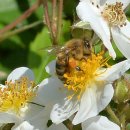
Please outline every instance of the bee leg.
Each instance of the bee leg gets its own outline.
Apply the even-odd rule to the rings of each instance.
[[[75,67],[76,70],[84,73],[84,71],[78,66]]]
[[[87,56],[84,56],[80,59],[83,60],[87,61]]]

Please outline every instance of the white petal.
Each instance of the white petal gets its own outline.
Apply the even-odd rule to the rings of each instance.
[[[54,60],[52,61],[47,65],[45,69],[47,70],[45,71],[51,75],[55,75],[56,69],[55,71],[56,61]]]
[[[95,116],[97,117],[93,117],[86,121],[82,123],[82,130],[120,130],[120,127],[116,124],[107,119],[106,117],[102,116]]]
[[[10,80],[14,81],[19,79],[24,76],[28,77],[30,80],[34,80],[34,75],[31,69],[30,69],[26,67],[20,67],[18,68],[17,68],[11,72],[8,76],[7,81],[11,81]]]
[[[21,120],[18,116],[13,114],[4,112],[0,112],[0,123],[11,123],[20,122]]]
[[[104,5],[107,0],[99,0],[99,2],[101,6]]]
[[[52,108],[52,106],[46,106],[43,110],[37,113],[35,113],[35,116],[29,120],[30,124],[31,124],[35,127],[33,128],[36,128],[40,130],[46,130],[47,128],[47,123],[50,118],[50,112]]]
[[[103,43],[108,50],[111,57],[112,56],[114,60],[116,56],[116,55],[114,50],[111,44],[110,39],[110,33],[109,28],[107,23],[102,17],[99,9],[98,9],[89,2],[89,0],[88,1],[84,1],[80,2],[76,9],[77,11],[77,13],[80,19],[85,22],[89,22],[92,28],[101,39],[102,39]]]
[[[21,117],[25,120],[29,120],[35,116],[41,111],[44,109],[44,106],[41,106],[37,104],[30,103],[29,102],[27,107],[29,107],[24,111],[22,111],[24,112],[20,114],[22,114]]]
[[[45,130],[68,130],[62,123],[58,125],[55,125],[53,124],[48,128]]]
[[[130,50],[129,52],[130,48],[130,40],[126,38],[126,37],[121,34],[123,33],[121,33],[119,28],[112,28],[111,30],[113,38],[114,41],[116,45],[121,52],[126,58],[130,58]]]
[[[65,98],[63,102],[62,100],[59,104],[55,104],[52,110],[51,115],[52,116],[50,116],[53,123],[58,124],[62,122],[67,119],[77,111],[79,107],[79,101],[78,100],[73,98],[71,99],[66,98],[66,100]]]
[[[44,129],[46,130],[47,126],[47,123],[50,118],[50,112],[52,108],[52,106],[50,106],[42,107],[35,104],[30,104],[28,109],[25,113],[25,117],[24,115],[23,118],[24,120],[29,122],[31,126],[34,126],[32,127],[38,130],[44,130]],[[18,122],[17,125],[18,126],[19,126]],[[16,128],[16,124],[14,127]]]
[[[96,80],[106,81],[110,83],[119,78],[130,68],[130,60],[127,60],[123,61],[112,66],[111,67],[106,69],[106,71],[99,76],[98,76]]]
[[[52,104],[52,103],[54,104],[60,100],[62,97],[62,100],[65,96],[63,83],[57,78],[55,77],[51,77],[53,78],[49,78],[44,80],[38,85],[39,87],[37,94],[37,95],[33,101],[34,102],[38,103],[42,105]]]
[[[109,4],[115,4],[117,2],[122,2],[123,4],[123,9],[125,9],[128,5],[130,2],[130,0],[107,0],[106,3]]]
[[[93,84],[94,85],[87,88],[81,100],[81,102],[79,110],[76,115],[73,121],[74,126],[75,125],[85,121],[87,119],[91,117],[95,116],[107,106],[111,100],[113,96],[114,91],[112,86],[113,85],[109,84],[105,86],[97,86]]]
[[[120,27],[120,30],[123,35],[129,39],[129,43],[130,41],[130,23],[127,19],[126,21],[126,26]]]
[[[36,130],[34,128],[29,122],[25,121],[23,122],[18,126],[11,129],[12,130]]]

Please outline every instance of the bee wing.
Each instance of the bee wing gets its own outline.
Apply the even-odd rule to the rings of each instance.
[[[48,53],[48,54],[52,54],[55,55],[59,53],[61,50],[62,52],[64,47],[59,45],[52,45],[54,46],[50,46],[40,49],[42,50]]]

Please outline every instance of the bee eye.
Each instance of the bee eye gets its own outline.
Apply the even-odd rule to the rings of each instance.
[[[84,47],[86,48],[90,48],[90,46],[89,41],[85,40],[84,41]]]

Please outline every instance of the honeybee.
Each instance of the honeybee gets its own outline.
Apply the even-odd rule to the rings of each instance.
[[[69,70],[70,68],[74,68],[78,71],[82,71],[81,70],[79,66],[77,66],[76,61],[79,60],[83,59],[87,59],[87,58],[91,53],[91,46],[89,42],[89,41],[81,39],[73,39],[71,40],[67,41],[65,45],[60,48],[61,47],[57,47],[57,46],[50,50],[48,50],[48,52],[52,52],[52,51],[54,52],[55,50],[56,54],[56,73],[59,79],[63,82],[67,81],[66,80],[64,76],[65,73],[70,71]]]

